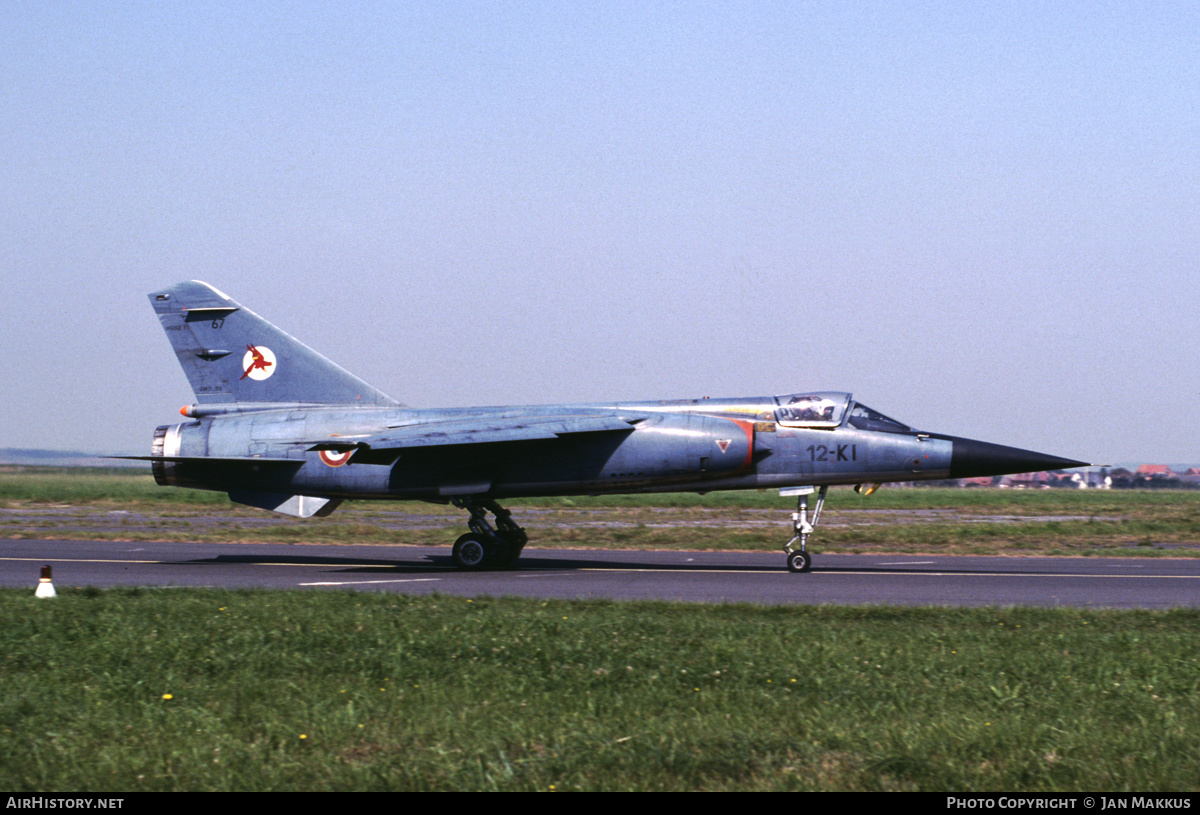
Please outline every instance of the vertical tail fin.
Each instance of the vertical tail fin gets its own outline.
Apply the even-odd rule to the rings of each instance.
[[[150,294],[149,299],[200,404],[239,403],[292,403],[398,405],[398,402],[316,352],[206,283],[190,280]]]

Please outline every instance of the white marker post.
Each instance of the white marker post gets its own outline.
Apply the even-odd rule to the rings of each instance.
[[[35,597],[40,598],[52,598],[56,597],[56,591],[52,583],[52,569],[50,565],[44,565],[41,570],[41,576],[39,580],[39,584],[35,592]]]

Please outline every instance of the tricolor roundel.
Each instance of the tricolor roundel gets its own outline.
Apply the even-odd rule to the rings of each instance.
[[[339,467],[347,463],[354,450],[337,451],[339,450],[320,450],[319,455],[320,459],[327,465],[331,467]]]

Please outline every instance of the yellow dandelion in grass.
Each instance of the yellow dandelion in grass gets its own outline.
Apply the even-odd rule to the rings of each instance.
[[[169,693],[164,693],[161,698],[164,700],[169,700],[173,699],[173,694]]]
[[[308,739],[307,738],[307,734],[303,734],[303,733],[299,735],[299,739],[304,740]]]

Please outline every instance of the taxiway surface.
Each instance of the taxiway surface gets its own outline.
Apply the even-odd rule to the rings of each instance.
[[[173,543],[120,542],[85,540],[0,540],[0,587],[35,589],[41,565],[52,565],[57,587],[194,587],[281,589],[331,589],[575,599],[661,600],[714,603],[797,604],[869,604],[971,606],[1062,606],[1112,608],[1200,607],[1200,559],[993,557],[816,554],[814,570],[806,575],[787,573],[781,553],[600,551],[527,549],[514,570],[463,574],[454,569],[448,547]]]

